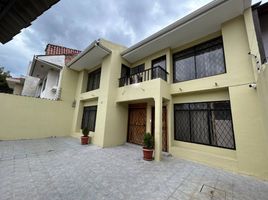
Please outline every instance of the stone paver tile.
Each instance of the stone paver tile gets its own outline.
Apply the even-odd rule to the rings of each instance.
[[[70,199],[84,200],[91,199],[139,200],[143,199],[148,200],[180,200],[189,199],[191,200],[214,199],[221,200],[223,195],[220,191],[224,191],[226,196],[226,200],[268,200],[268,182],[258,180],[252,177],[243,176],[188,161],[165,156],[161,162],[149,162],[143,161],[141,147],[129,144],[123,145],[118,147],[102,149],[93,145],[85,146],[81,146],[79,140],[72,138],[64,137],[66,138],[52,138],[33,140],[9,141],[1,141],[0,144],[0,199],[34,199],[38,200],[57,199],[61,200]],[[209,191],[200,191],[203,184],[213,188],[213,199]]]
[[[183,200],[190,200],[192,195],[187,194],[179,190],[176,190],[174,194],[173,192],[171,199],[174,198],[174,199]]]

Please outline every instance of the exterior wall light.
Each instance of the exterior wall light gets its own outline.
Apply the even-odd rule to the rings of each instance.
[[[257,84],[255,83],[251,83],[253,84],[249,84],[249,87],[255,89],[256,91],[257,87]]]
[[[76,106],[76,101],[75,99],[72,103],[72,107],[75,108]]]

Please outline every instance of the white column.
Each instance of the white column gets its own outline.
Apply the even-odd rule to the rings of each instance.
[[[76,91],[76,96],[74,97],[74,101],[76,101],[76,105],[75,106],[73,122],[72,126],[72,130],[73,134],[80,132],[80,129],[83,112],[83,103],[80,99],[80,96],[83,90],[83,86],[85,81],[86,76],[86,72],[85,71],[81,71],[79,74],[77,86]]]
[[[154,136],[155,142],[155,159],[156,161],[160,161],[161,160],[162,150],[162,98],[161,96],[156,98],[155,99],[155,138]]]

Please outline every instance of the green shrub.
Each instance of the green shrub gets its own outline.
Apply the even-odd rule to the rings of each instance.
[[[86,126],[85,128],[83,128],[82,132],[85,137],[87,137],[89,134],[89,130]]]
[[[145,147],[149,149],[152,149],[154,146],[154,139],[152,135],[150,134],[152,133],[145,133],[144,136],[144,141],[143,139],[144,145]]]

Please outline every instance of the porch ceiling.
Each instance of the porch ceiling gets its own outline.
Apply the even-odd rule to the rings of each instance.
[[[75,70],[80,71],[84,69],[89,69],[93,68],[98,65],[102,63],[103,58],[111,53],[111,50],[110,50],[102,45],[101,45],[99,40],[97,40],[90,44],[84,51],[74,58],[71,62],[66,65],[69,67]]]
[[[183,18],[170,25],[156,33],[136,44],[122,52],[121,56],[131,63],[133,63],[162,49],[169,48],[174,48],[185,44],[207,35],[221,30],[221,24],[231,19],[243,14],[244,10],[251,6],[251,0],[216,0],[199,9]]]
[[[59,71],[63,68],[62,67],[45,61],[37,58],[34,58],[34,60],[32,64],[31,69],[30,75],[34,77],[38,77],[38,78],[42,79],[47,75],[48,71],[52,69],[53,70]]]
[[[152,98],[146,98],[142,99],[130,100],[117,101],[117,103],[120,103],[129,104],[127,105],[132,104],[142,104],[144,103],[150,105],[154,105],[154,99]]]

